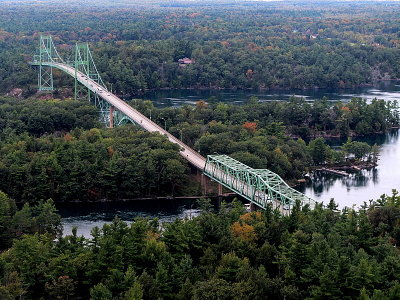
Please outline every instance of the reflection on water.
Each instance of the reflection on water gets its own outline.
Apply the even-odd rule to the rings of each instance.
[[[376,168],[350,173],[349,176],[344,176],[333,174],[327,174],[326,172],[318,171],[313,174],[311,178],[313,183],[308,186],[313,190],[314,194],[332,193],[335,191],[331,191],[331,188],[334,187],[336,182],[340,182],[341,185],[345,187],[347,191],[353,188],[365,187],[371,184],[377,185],[378,181],[378,172]]]
[[[90,232],[92,228],[96,226],[101,227],[105,224],[109,224],[116,216],[129,223],[138,217],[153,218],[157,218],[162,222],[172,222],[178,218],[182,219],[189,218],[199,215],[200,211],[197,209],[196,204],[191,200],[162,199],[158,200],[137,201],[123,202],[77,203],[56,204],[62,219],[62,224],[64,228],[64,235],[71,234],[71,231],[74,226],[78,227],[77,233],[86,237],[90,237]]]
[[[352,173],[348,176],[342,176],[320,172],[313,174],[312,181],[300,187],[299,190],[314,199],[321,202],[327,203],[333,197],[340,207],[356,205],[358,207],[369,200],[378,198],[383,194],[391,194],[392,189],[400,190],[400,149],[399,130],[397,129],[389,133],[365,138],[360,138],[357,140],[367,142],[371,145],[375,143],[380,145],[380,156],[377,167],[369,170],[364,170]],[[335,146],[346,141],[343,139],[329,139],[331,145]]]
[[[400,100],[400,84],[396,81],[388,81],[378,83],[374,86],[349,89],[331,89],[289,90],[273,90],[265,91],[243,90],[194,90],[190,89],[184,90],[167,90],[149,91],[139,96],[134,97],[139,98],[152,100],[155,106],[162,107],[180,106],[186,104],[193,105],[199,100],[206,100],[213,96],[219,101],[223,102],[240,104],[246,101],[252,96],[257,96],[261,102],[277,100],[288,100],[291,96],[302,97],[307,101],[313,101],[325,97],[329,100],[334,101],[342,100],[347,101],[354,97],[359,97],[364,98],[370,101],[375,98],[389,100]]]

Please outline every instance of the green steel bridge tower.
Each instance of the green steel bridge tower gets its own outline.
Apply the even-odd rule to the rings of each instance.
[[[100,121],[107,127],[112,127],[134,121],[117,111],[113,110],[112,106],[95,92],[93,92],[87,85],[80,83],[78,74],[82,75],[89,80],[91,80],[102,86],[102,90],[109,92],[101,77],[94,62],[88,43],[76,43],[73,52],[72,59],[64,61],[58,53],[51,36],[40,36],[38,55],[34,55],[33,60],[30,64],[38,67],[38,91],[54,91],[53,80],[53,68],[58,68],[58,65],[63,64],[74,68],[74,100],[87,100],[95,105],[99,111]]]

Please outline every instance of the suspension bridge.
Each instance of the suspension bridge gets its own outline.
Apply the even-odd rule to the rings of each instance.
[[[315,205],[315,201],[287,185],[281,177],[268,169],[254,169],[226,155],[209,155],[205,158],[164,129],[108,90],[97,69],[87,43],[75,44],[73,55],[69,60],[62,59],[55,46],[51,36],[40,36],[38,54],[34,55],[30,65],[38,67],[38,91],[50,91],[54,90],[53,79],[53,68],[59,69],[74,78],[74,99],[87,99],[98,108],[101,122],[107,127],[112,127],[131,122],[150,132],[157,132],[165,136],[173,143],[179,145],[182,157],[208,177],[241,196],[257,206],[264,209],[270,206],[285,215],[290,213],[297,200],[303,205],[308,205],[313,209]]]

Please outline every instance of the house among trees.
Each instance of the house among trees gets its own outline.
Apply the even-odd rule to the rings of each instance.
[[[179,59],[178,62],[180,66],[184,66],[189,64],[193,64],[195,61],[195,60],[185,57],[186,58]]]

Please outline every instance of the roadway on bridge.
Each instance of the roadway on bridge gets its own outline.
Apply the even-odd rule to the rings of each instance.
[[[127,116],[144,129],[150,132],[158,132],[164,135],[173,143],[178,144],[181,148],[180,154],[193,165],[203,171],[207,160],[197,152],[188,146],[168,132],[129,105],[124,101],[118,97],[104,89],[105,88],[95,81],[89,78],[83,73],[77,71],[77,80],[93,92],[99,95],[103,99]],[[73,77],[75,77],[75,68],[65,64],[59,63],[47,63],[67,73]]]

